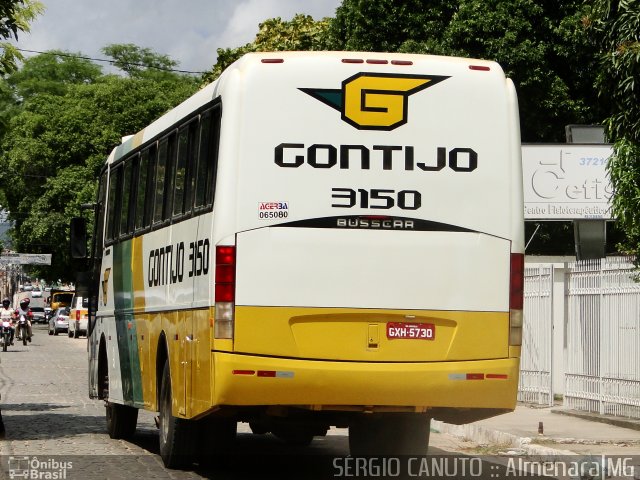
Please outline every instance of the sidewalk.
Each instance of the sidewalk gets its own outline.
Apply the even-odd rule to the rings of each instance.
[[[618,417],[591,414],[567,410],[560,407],[544,407],[519,404],[513,412],[470,424],[457,426],[435,421],[432,422],[432,428],[442,433],[446,433],[468,439],[479,445],[498,446],[494,449],[516,454],[539,455],[640,455],[640,421],[629,420]],[[541,422],[543,434],[537,433]]]

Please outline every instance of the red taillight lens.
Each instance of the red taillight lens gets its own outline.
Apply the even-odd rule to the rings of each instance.
[[[234,265],[230,264],[217,264],[216,269],[216,284],[225,283],[234,283],[235,279],[235,270]]]
[[[216,283],[215,288],[215,299],[216,303],[223,302],[234,302],[234,284],[224,284]]]
[[[79,321],[81,317],[81,313],[80,310],[76,310],[76,320],[78,320]]]
[[[233,302],[235,295],[235,246],[218,246],[216,249],[216,267],[215,302]]]
[[[510,310],[523,310],[524,284],[524,254],[511,253],[510,291]]]
[[[216,265],[231,265],[235,264],[235,246],[216,246]]]

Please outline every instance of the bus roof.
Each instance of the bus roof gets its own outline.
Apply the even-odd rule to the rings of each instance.
[[[320,59],[343,63],[363,64],[371,68],[382,65],[393,65],[400,68],[410,66],[415,62],[429,61],[440,64],[446,64],[454,68],[467,68],[483,70],[497,70],[502,74],[502,69],[496,62],[476,59],[416,54],[384,53],[369,52],[285,51],[277,52],[259,52],[246,54],[227,68],[218,79],[196,93],[137,133],[123,138],[123,142],[112,151],[107,160],[108,164],[112,163],[146,143],[151,141],[167,129],[211,101],[218,96],[219,86],[224,84],[234,71],[245,72],[253,66],[261,64],[278,63],[295,63],[295,68],[307,68],[307,62],[316,62]]]

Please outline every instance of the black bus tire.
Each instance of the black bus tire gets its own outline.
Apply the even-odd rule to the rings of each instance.
[[[110,438],[117,439],[126,439],[131,438],[134,434],[137,426],[138,410],[137,408],[125,405],[107,402],[106,407],[106,418],[107,428]]]
[[[422,456],[427,454],[430,432],[430,419],[421,414],[407,414],[399,413],[395,414],[378,415],[372,414],[363,415],[353,421],[349,427],[349,443],[351,456],[399,456],[403,455]]]
[[[160,387],[159,404],[159,445],[160,455],[164,463],[165,467],[174,469],[189,465],[195,458],[195,452],[196,422],[174,417],[172,414],[172,393],[169,363],[167,359],[164,365]]]

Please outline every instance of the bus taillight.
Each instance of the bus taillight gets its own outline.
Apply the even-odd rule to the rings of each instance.
[[[522,342],[523,312],[524,290],[524,254],[512,253],[511,256],[510,281],[510,320],[509,345],[516,346],[520,346]]]
[[[216,253],[215,278],[215,306],[214,329],[214,337],[220,339],[233,339],[234,315],[235,285],[235,246],[216,246]]]

